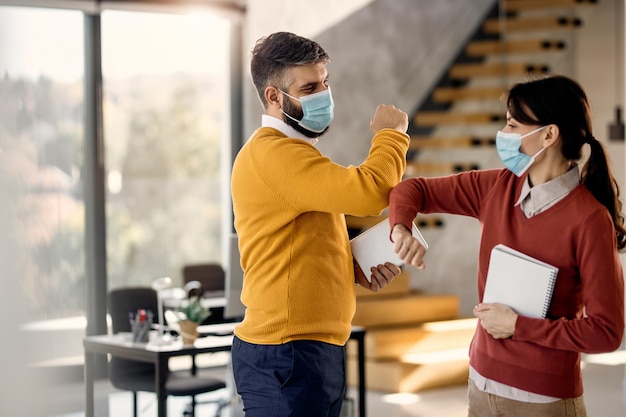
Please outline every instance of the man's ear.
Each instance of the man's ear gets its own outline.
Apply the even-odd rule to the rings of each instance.
[[[264,91],[266,101],[268,105],[268,108],[274,108],[278,109],[282,108],[282,103],[280,98],[281,94],[277,88],[273,86],[267,86]]]

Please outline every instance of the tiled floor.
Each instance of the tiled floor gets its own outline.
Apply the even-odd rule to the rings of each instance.
[[[425,391],[414,394],[404,395],[369,391],[367,395],[367,417],[462,417],[466,415],[466,385],[460,385],[444,388]],[[626,351],[617,356],[590,356],[583,369],[585,388],[585,398],[589,417],[626,417],[625,359]],[[131,397],[129,393],[117,391],[111,387],[106,380],[97,383],[97,390],[101,399],[100,405],[103,410],[96,416],[131,417]],[[140,402],[141,416],[152,417],[156,415],[156,404],[153,394],[140,394]],[[168,403],[169,416],[180,417],[188,400],[182,398],[169,398]],[[215,409],[212,404],[198,405],[196,416],[201,417],[212,417]],[[241,412],[227,408],[223,410],[222,417],[241,417]],[[84,417],[83,411],[54,415],[54,417]],[[356,401],[356,389],[351,388],[348,396]],[[215,399],[216,394],[208,394],[198,399]],[[216,368],[213,372],[223,375],[224,368]],[[73,390],[74,395],[83,395],[83,389]]]

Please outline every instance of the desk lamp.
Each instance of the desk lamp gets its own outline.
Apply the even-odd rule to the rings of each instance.
[[[157,338],[153,341],[151,341],[151,344],[162,345],[170,344],[171,340],[165,338],[164,318],[163,307],[162,290],[169,287],[172,281],[170,277],[160,277],[151,282],[151,287],[157,292],[158,310],[158,317],[159,327],[158,334]]]
[[[184,285],[183,289],[186,295],[186,298],[189,298],[193,296],[197,296],[200,297],[201,295],[201,283],[196,280],[192,280],[194,281],[190,281]]]

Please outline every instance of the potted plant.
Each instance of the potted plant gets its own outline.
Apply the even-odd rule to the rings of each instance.
[[[192,344],[194,343],[198,336],[197,326],[203,322],[210,315],[210,311],[201,304],[199,297],[196,296],[189,298],[188,302],[181,306],[177,310],[177,315],[179,319],[180,332],[185,345]]]

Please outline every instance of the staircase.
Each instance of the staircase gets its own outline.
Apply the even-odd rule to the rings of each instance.
[[[454,384],[466,383],[468,375],[468,348],[476,323],[475,319],[458,319],[458,297],[446,294],[424,294],[410,289],[408,272],[404,272],[377,294],[357,287],[357,310],[352,324],[365,327],[366,389],[387,392],[411,392]],[[348,343],[348,382],[352,387],[357,385],[357,355],[356,346]]]
[[[459,55],[412,117],[409,129],[411,140],[406,177],[443,175],[475,169],[486,168],[485,157],[477,158],[472,150],[489,149],[491,153],[496,131],[502,127],[505,121],[506,110],[501,100],[507,89],[513,84],[533,76],[551,73],[556,66],[561,74],[567,66],[568,34],[585,24],[577,12],[582,8],[593,6],[596,0],[508,0],[499,2],[476,33],[461,49]],[[455,160],[450,160],[450,155],[455,155]]]

